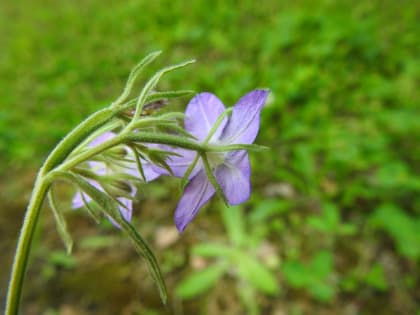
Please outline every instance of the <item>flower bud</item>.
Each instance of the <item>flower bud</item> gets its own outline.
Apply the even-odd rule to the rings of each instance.
[[[119,190],[124,191],[126,193],[131,193],[132,191],[132,187],[125,181],[119,180],[115,180],[117,181],[113,181],[111,185],[115,188]]]
[[[119,146],[118,147],[114,147],[108,150],[107,153],[109,153],[110,156],[114,158],[119,159],[126,157],[128,153],[127,149],[123,147]]]

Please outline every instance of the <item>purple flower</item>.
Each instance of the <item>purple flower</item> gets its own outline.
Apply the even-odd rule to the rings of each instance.
[[[89,161],[88,164],[92,171],[99,176],[104,176],[115,175],[119,173],[127,174],[138,178],[142,178],[135,161],[134,153],[126,147],[125,149],[127,152],[125,157],[120,161],[116,161],[116,163],[111,164],[100,161]],[[132,216],[132,199],[125,197],[117,197],[120,211],[126,221],[130,221]],[[91,197],[85,193],[79,191],[74,195],[72,202],[72,208],[79,208],[92,201]],[[144,175],[147,182],[155,179],[161,175],[154,171],[150,164],[146,160],[141,159]],[[116,136],[111,132],[106,132],[93,140],[88,146],[90,147],[94,147]],[[137,189],[135,185],[127,182],[124,188],[129,189],[128,195],[132,197],[136,196]],[[104,189],[99,181],[92,179],[86,179],[90,184],[99,190],[104,191]],[[109,220],[117,227],[119,226],[110,217]]]
[[[251,144],[255,139],[259,130],[260,118],[260,113],[268,94],[267,90],[254,90],[242,97],[233,108],[231,116],[223,118],[220,124],[208,140],[209,133],[221,114],[225,111],[225,107],[217,97],[210,93],[200,93],[191,100],[186,109],[185,129],[200,142],[208,141],[209,145]],[[242,149],[237,151],[217,152],[208,152],[207,157],[213,173],[229,204],[234,205],[242,203],[248,199],[250,194],[250,165],[247,151]],[[175,211],[175,224],[181,233],[197,214],[199,210],[214,194],[216,190],[210,182],[207,177],[203,163],[200,159],[189,176],[189,181]],[[172,156],[168,163],[176,176],[182,177],[196,157],[196,152],[183,149],[172,150],[182,156]]]

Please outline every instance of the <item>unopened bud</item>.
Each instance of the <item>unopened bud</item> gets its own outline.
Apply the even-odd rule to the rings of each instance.
[[[127,193],[131,193],[132,192],[132,188],[131,187],[127,182],[119,180],[117,180],[112,182],[112,186],[118,189]]]
[[[115,147],[108,150],[107,153],[109,153],[112,157],[117,158],[123,158],[127,156],[128,152],[126,148],[119,146],[120,147]]]

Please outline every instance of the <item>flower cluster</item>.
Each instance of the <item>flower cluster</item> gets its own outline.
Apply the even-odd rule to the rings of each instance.
[[[191,149],[162,145],[160,149],[169,151],[171,155],[165,159],[166,169],[141,158],[142,175],[140,173],[135,158],[128,148],[122,161],[110,164],[106,159],[102,161],[90,161],[89,166],[95,176],[89,179],[89,183],[96,188],[111,194],[115,197],[119,204],[119,208],[125,220],[130,221],[132,213],[132,201],[136,193],[136,186],[128,182],[124,185],[118,185],[112,180],[107,184],[106,178],[119,178],[113,175],[122,173],[137,178],[141,178],[145,181],[151,181],[162,175],[172,174],[178,177],[185,177],[188,181],[175,212],[175,224],[181,233],[193,219],[202,206],[206,204],[219,188],[228,204],[233,205],[242,203],[248,199],[250,194],[250,164],[246,149],[227,150],[223,148],[233,145],[247,145],[253,143],[258,133],[260,122],[260,112],[265,103],[268,94],[268,90],[254,90],[242,97],[233,108],[226,110],[222,102],[214,95],[210,93],[201,93],[195,96],[189,103],[185,112],[184,125],[185,130],[193,137],[195,142],[206,148],[203,153]],[[82,192],[78,192],[73,199],[73,207],[78,208],[90,202],[89,196]],[[115,136],[113,132],[106,132],[91,142],[88,146],[93,147]]]
[[[155,172],[148,161],[141,159],[142,173],[138,169],[134,154],[126,145],[118,149],[118,153],[111,152],[104,156],[99,160],[93,160],[88,162],[91,173],[87,181],[93,186],[99,190],[110,194],[118,201],[120,211],[123,217],[127,221],[131,221],[133,204],[137,191],[137,187],[130,180],[123,181],[119,178],[131,178],[135,180],[152,181],[161,175]],[[74,196],[72,202],[72,207],[76,209],[84,206],[91,202],[92,198],[85,192],[79,191]],[[112,132],[105,132],[89,143],[88,147],[92,148],[113,138],[117,135]],[[109,218],[112,223],[118,227],[118,224]]]

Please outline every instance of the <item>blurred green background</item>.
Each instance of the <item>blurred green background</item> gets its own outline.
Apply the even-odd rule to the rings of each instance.
[[[197,64],[164,77],[159,89],[191,89],[216,93],[229,107],[245,93],[257,87],[269,87],[272,92],[263,114],[258,144],[269,146],[271,151],[252,154],[254,194],[244,206],[225,209],[216,199],[205,209],[179,238],[173,229],[172,214],[180,193],[176,180],[161,179],[144,188],[144,198],[137,206],[135,223],[152,245],[161,263],[170,292],[170,303],[163,307],[143,261],[137,257],[129,242],[106,222],[98,226],[80,212],[68,211],[71,230],[77,243],[73,257],[66,256],[49,212],[43,212],[28,274],[23,302],[23,314],[271,314],[420,314],[420,208],[419,149],[420,7],[417,1],[199,1],[0,1],[0,8],[0,257],[0,301],[2,306],[15,242],[36,171],[54,144],[87,115],[109,103],[119,95],[130,69],[147,53],[161,48],[164,53],[142,78],[163,66],[197,57]],[[72,190],[62,186],[62,208],[69,209]],[[181,109],[189,100],[185,98],[176,103]]]

